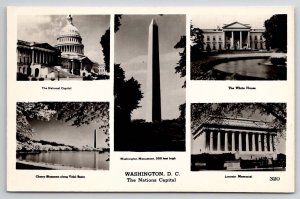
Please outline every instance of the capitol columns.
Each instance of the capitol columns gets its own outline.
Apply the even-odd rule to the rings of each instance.
[[[220,131],[218,131],[217,134],[217,151],[220,151],[221,149],[221,138]]]
[[[32,57],[31,62],[33,66],[35,63],[35,52],[33,47],[31,48],[32,50]]]
[[[42,62],[42,53],[43,52],[39,51],[39,64],[43,63]]]

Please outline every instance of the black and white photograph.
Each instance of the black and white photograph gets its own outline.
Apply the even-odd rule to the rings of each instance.
[[[191,140],[191,171],[217,170],[238,171],[285,171],[286,165],[286,120],[287,116],[286,103],[193,103],[191,106],[191,131],[192,135]]]
[[[109,155],[110,150],[109,145],[109,102],[17,102],[16,107],[17,118],[16,119],[16,169],[27,170],[108,170],[110,158]]]
[[[109,64],[110,60],[110,15],[75,15],[68,14],[64,15],[19,15],[17,19],[17,81],[41,81],[48,80],[52,81],[69,80],[96,80],[109,79],[109,74],[110,68]]]
[[[191,80],[287,80],[287,14],[276,14],[267,9],[263,11],[260,9],[251,14],[242,12],[231,13],[230,9],[224,12],[210,14],[196,15],[191,15]]]
[[[186,15],[161,15],[115,15],[115,50],[114,83],[115,108],[114,121],[114,146],[116,151],[185,151],[185,94],[186,54]]]

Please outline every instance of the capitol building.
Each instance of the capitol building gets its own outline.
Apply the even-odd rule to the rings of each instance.
[[[68,71],[72,74],[77,75],[84,76],[91,71],[93,64],[93,63],[88,57],[84,55],[84,46],[82,43],[82,37],[81,37],[78,29],[73,24],[71,15],[70,14],[67,18],[67,24],[61,31],[57,39],[57,44],[55,47],[61,51],[61,60],[62,68],[68,69]]]
[[[49,79],[55,79],[58,75],[70,78],[81,78],[90,75],[92,73],[96,74],[107,75],[104,65],[99,65],[88,58],[84,53],[84,45],[82,42],[82,38],[79,31],[73,23],[73,19],[71,15],[66,16],[67,25],[62,28],[57,38],[57,43],[54,47],[47,43],[28,42],[22,40],[18,40],[17,45],[17,62],[18,70],[17,72],[31,77]]]

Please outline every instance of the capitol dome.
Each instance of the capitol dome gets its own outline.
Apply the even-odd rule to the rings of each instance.
[[[79,31],[74,25],[72,21],[72,19],[71,15],[68,15],[67,18],[67,24],[61,31],[59,35],[59,37],[70,36],[76,36],[80,37],[80,35]]]
[[[67,21],[67,23],[65,27],[63,27],[59,34],[59,35],[57,38],[57,43],[56,48],[58,48],[62,53],[62,55],[67,55],[65,54],[72,55],[83,55],[84,53],[83,48],[84,50],[84,46],[82,43],[82,38],[80,35],[79,31],[74,25],[72,20],[73,20],[72,16],[70,15],[68,15],[66,19]]]

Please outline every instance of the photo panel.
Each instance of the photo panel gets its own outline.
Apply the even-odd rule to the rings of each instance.
[[[191,108],[191,171],[248,171],[286,171],[286,126],[287,112],[286,103],[192,103]]]
[[[161,15],[115,15],[115,45],[114,88],[115,101],[114,128],[114,146],[116,151],[185,151],[185,79],[186,57],[186,15]]]
[[[287,65],[288,15],[271,10],[264,10],[260,9],[253,13],[233,12],[229,13],[228,10],[217,12],[191,15],[191,27],[190,31],[191,37],[191,80],[287,80]]]
[[[17,102],[16,107],[16,169],[19,170],[108,170],[110,161],[109,132],[109,102]]]
[[[19,15],[17,19],[17,81],[41,81],[48,80],[52,81],[71,80],[98,80],[109,79],[110,65],[109,67],[110,53],[110,15],[75,15],[67,14],[65,15]]]

